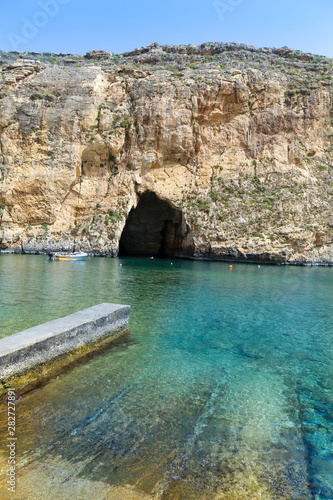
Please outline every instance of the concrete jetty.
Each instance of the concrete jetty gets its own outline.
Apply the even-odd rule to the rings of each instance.
[[[130,306],[107,303],[103,303],[75,313],[68,316],[33,327],[0,340],[0,396],[5,392],[6,388],[12,387],[21,392],[25,392],[49,379],[62,371],[64,367],[93,352],[102,348],[116,340],[127,332],[130,310]]]

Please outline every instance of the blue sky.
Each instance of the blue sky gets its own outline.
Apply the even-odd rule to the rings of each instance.
[[[91,49],[104,49],[116,53],[124,52],[156,41],[160,44],[199,44],[207,41],[240,42],[258,46],[280,47],[286,45],[292,48],[333,57],[333,0],[279,0],[274,2],[267,0],[120,0],[16,0],[11,2],[3,2],[1,8],[0,49],[43,52],[58,52],[83,54]]]

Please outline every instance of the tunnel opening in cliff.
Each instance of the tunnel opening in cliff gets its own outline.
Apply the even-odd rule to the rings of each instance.
[[[129,214],[120,240],[119,251],[119,256],[144,256],[165,258],[170,257],[190,257],[193,253],[193,241],[190,229],[186,222],[182,211],[173,207],[166,201],[161,199],[153,192],[147,191],[140,196],[137,207],[132,209]]]

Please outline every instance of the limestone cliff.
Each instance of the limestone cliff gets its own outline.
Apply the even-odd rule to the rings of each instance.
[[[244,45],[215,43],[198,46],[148,46],[120,56],[95,50],[83,56],[24,53],[0,53],[0,246],[3,251],[44,252],[57,250],[83,249],[95,254],[117,255],[120,247],[122,253],[173,255],[200,258],[296,263],[333,263],[333,165],[332,88],[333,60],[288,49],[259,49]]]

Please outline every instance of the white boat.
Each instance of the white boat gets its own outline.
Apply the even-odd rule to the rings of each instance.
[[[70,261],[85,260],[88,255],[87,253],[83,252],[77,252],[67,253],[62,252],[58,253],[50,253],[49,255],[51,260],[66,261]]]

